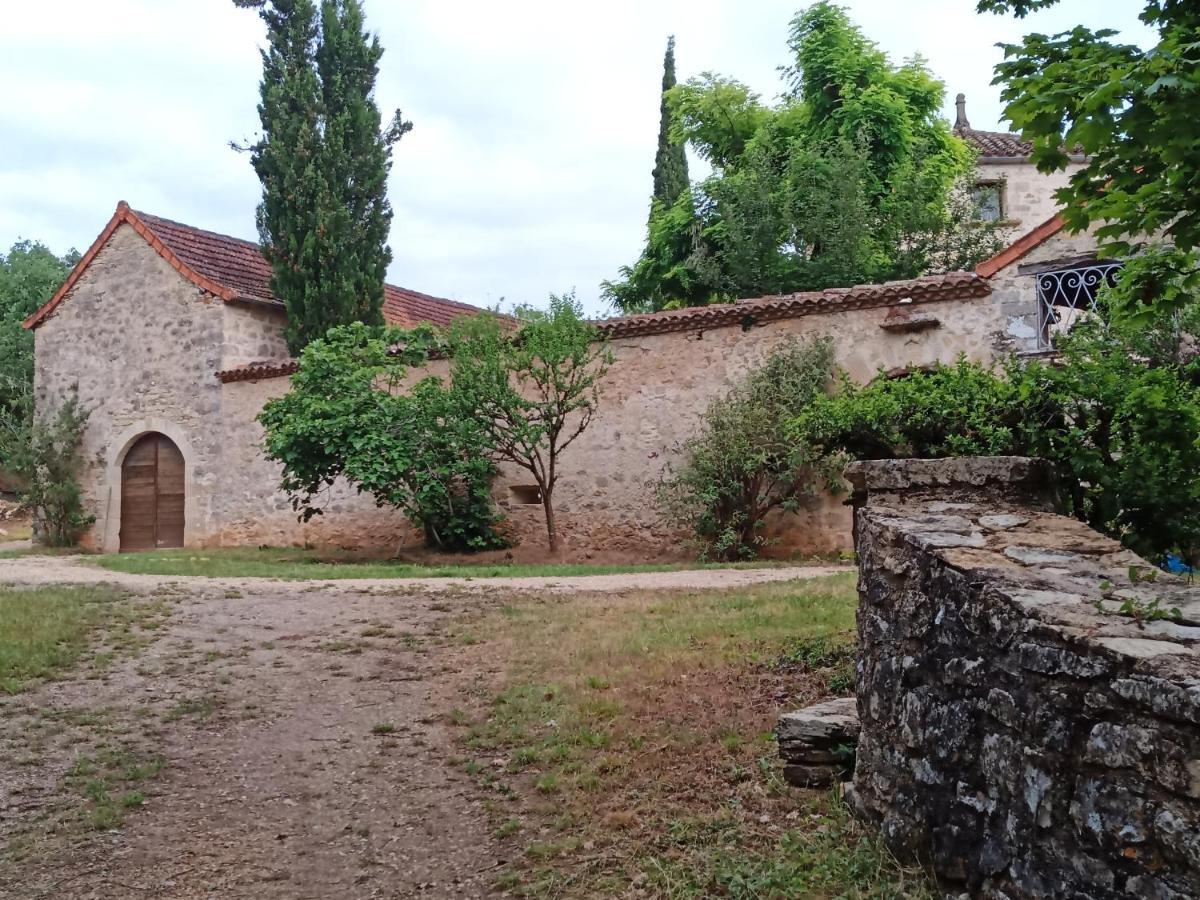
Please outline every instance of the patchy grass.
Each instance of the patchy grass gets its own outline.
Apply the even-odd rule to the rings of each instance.
[[[386,560],[371,560],[307,550],[283,548],[275,549],[224,548],[208,550],[175,550],[103,555],[93,558],[98,564],[110,570],[138,574],[221,577],[268,577],[289,580],[306,580],[364,578],[473,578],[496,577],[557,577],[685,570],[699,568],[750,568],[780,566],[784,563],[767,561],[727,564],[631,564],[627,565],[462,563],[451,565],[426,565]]]
[[[923,873],[904,868],[845,815],[835,797],[792,789],[783,782],[770,730],[779,711],[849,690],[855,605],[854,576],[850,575],[732,590],[536,598],[517,602],[492,617],[471,622],[482,643],[463,652],[498,657],[505,674],[492,691],[477,698],[473,722],[461,727],[460,740],[470,758],[463,769],[494,793],[497,835],[516,841],[527,834],[529,842],[496,883],[525,897],[644,896],[662,898],[932,898],[936,895]]]
[[[139,645],[146,627],[154,624],[144,611],[122,602],[124,595],[108,587],[92,587],[0,588],[0,691],[11,694],[21,692],[34,682],[55,677],[75,665],[90,647],[94,630],[103,625],[112,630],[105,638],[109,646],[98,649],[93,661],[98,670],[111,662],[117,652]]]
[[[96,752],[78,757],[67,775],[67,784],[79,799],[79,817],[90,830],[102,831],[121,827],[126,812],[144,805],[145,798],[140,788],[142,783],[158,775],[163,766],[161,758],[142,755],[127,746],[100,747]]]
[[[78,547],[53,547],[36,544],[29,547],[0,551],[0,560],[34,556],[70,556],[81,555],[87,553]],[[3,542],[10,539],[2,538]]]

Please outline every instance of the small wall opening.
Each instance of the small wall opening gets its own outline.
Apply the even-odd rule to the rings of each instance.
[[[537,485],[513,485],[509,487],[509,498],[512,503],[518,505],[542,505],[542,495],[540,489]]]

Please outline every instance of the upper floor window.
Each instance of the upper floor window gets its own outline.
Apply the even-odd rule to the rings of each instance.
[[[990,181],[986,182],[978,182],[972,192],[977,211],[978,218],[985,222],[998,222],[1004,218],[1004,183],[1000,181]]]

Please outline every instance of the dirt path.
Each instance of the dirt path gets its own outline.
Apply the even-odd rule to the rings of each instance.
[[[746,569],[703,569],[559,577],[342,579],[317,581],[286,581],[257,577],[219,578],[121,573],[101,568],[85,557],[26,556],[0,560],[0,584],[76,584],[107,583],[133,590],[146,590],[187,585],[220,589],[257,590],[303,589],[317,585],[343,591],[404,592],[488,591],[497,589],[567,592],[586,591],[601,592],[637,589],[659,590],[707,588],[722,588],[823,576],[852,570],[850,566],[836,565]]]
[[[449,665],[464,658],[463,620],[488,610],[516,589],[571,590],[582,580],[590,590],[618,590],[631,585],[665,587],[732,585],[798,577],[796,569],[719,570],[563,579],[510,579],[312,583],[120,575],[59,557],[0,560],[0,583],[110,582],[139,593],[125,603],[154,615],[161,624],[140,653],[120,655],[108,666],[87,665],[71,678],[0,701],[0,898],[332,898],[489,897],[505,856],[492,830],[478,785],[454,765],[450,718],[464,685],[486,674]],[[80,822],[101,795],[124,796],[134,789],[145,801],[118,827],[90,828]],[[162,772],[135,784],[128,780],[151,763]],[[800,570],[805,577],[828,573],[816,567]]]

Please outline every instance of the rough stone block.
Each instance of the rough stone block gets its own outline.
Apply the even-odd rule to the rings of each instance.
[[[1075,520],[1052,515],[1040,495],[1021,494],[1036,468],[1012,460],[868,462],[857,467],[856,532],[861,588],[859,690],[864,712],[853,783],[847,795],[856,816],[877,824],[893,851],[929,860],[948,886],[973,896],[1028,900],[1041,897],[1200,898],[1200,625],[1190,622],[1139,623],[1101,598],[1101,582],[1125,585],[1128,566],[1148,564]],[[1200,591],[1164,574],[1152,586],[1163,606],[1200,609]],[[982,546],[962,544],[978,533]]]

